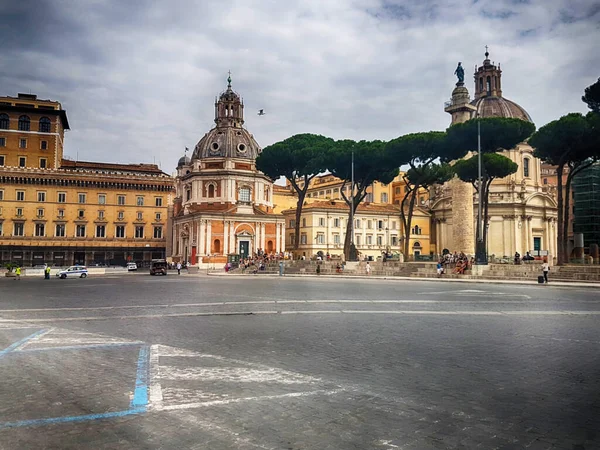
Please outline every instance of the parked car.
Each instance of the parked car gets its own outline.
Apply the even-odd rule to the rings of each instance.
[[[86,278],[88,274],[88,269],[84,266],[72,266],[64,270],[59,271],[56,276],[62,279],[69,277],[73,278],[74,277]]]
[[[135,262],[131,262],[127,264],[127,270],[130,271],[137,271],[137,264]]]
[[[162,259],[156,259],[151,261],[150,268],[150,275],[167,275],[167,264],[166,260]]]

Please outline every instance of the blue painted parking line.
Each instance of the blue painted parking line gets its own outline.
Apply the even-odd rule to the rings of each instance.
[[[19,350],[19,351],[14,353],[25,353],[45,351],[58,350],[75,350],[98,349],[116,347],[134,346],[138,346],[143,343],[137,342],[133,342],[131,343],[125,343],[103,344],[91,344],[85,345],[63,346],[49,347]]]
[[[69,423],[82,422],[103,419],[114,418],[143,413],[147,410],[144,406],[139,408],[132,408],[122,411],[76,416],[69,416],[52,418],[38,419],[24,420],[12,422],[8,422],[0,423],[0,429],[9,428],[45,425],[65,423]]]
[[[0,358],[10,353],[16,348],[46,331],[45,329],[42,329],[12,344],[8,347],[1,351],[0,352]]]
[[[131,408],[141,407],[145,408],[148,403],[148,379],[149,357],[149,346],[143,345],[140,349],[137,368],[136,384],[134,394],[130,404]]]

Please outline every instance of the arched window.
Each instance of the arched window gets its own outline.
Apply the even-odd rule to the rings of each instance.
[[[214,184],[209,184],[207,190],[207,194],[208,198],[214,198],[215,196],[215,188]]]
[[[413,245],[414,248],[420,248],[421,246],[420,242],[416,241]]]
[[[529,158],[524,158],[523,163],[523,176],[525,177],[529,177],[530,175]]]
[[[412,230],[412,234],[416,235],[420,235],[422,231],[422,229],[417,225],[415,225]]]
[[[47,117],[42,117],[39,122],[39,131],[41,132],[45,132],[49,133],[51,129],[51,122],[49,118]]]
[[[6,114],[0,114],[0,129],[9,129],[9,125],[10,121],[9,116]]]
[[[186,201],[190,201],[191,199],[191,191],[192,190],[188,189],[186,191]]]
[[[479,90],[482,91],[483,91],[483,77],[480,77],[479,82]]]
[[[30,129],[30,119],[27,115],[23,115],[19,117],[18,125],[18,129],[21,131],[29,131]]]
[[[273,241],[271,240],[270,239],[267,243],[267,249],[268,253],[270,253],[274,251]]]
[[[214,240],[213,253],[218,254],[222,253],[221,252],[221,244],[219,239],[216,239]]]
[[[491,80],[490,76],[487,76],[486,81],[486,89],[488,94],[491,94]]]

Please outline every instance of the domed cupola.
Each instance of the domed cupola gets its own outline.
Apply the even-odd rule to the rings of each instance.
[[[526,121],[532,122],[531,118],[525,109],[516,103],[503,97],[502,92],[501,76],[502,72],[500,67],[489,61],[489,53],[486,45],[485,59],[482,66],[475,68],[474,78],[475,84],[475,92],[474,99],[471,104],[476,107],[476,113],[478,117],[494,117],[517,118]]]
[[[192,155],[192,160],[210,158],[238,158],[255,160],[261,150],[254,138],[243,126],[244,122],[243,114],[244,104],[240,96],[231,89],[231,74],[229,74],[227,88],[218,98],[215,103],[215,119],[216,127],[209,131],[197,144]]]

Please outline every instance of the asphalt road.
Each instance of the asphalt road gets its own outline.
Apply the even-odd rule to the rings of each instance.
[[[600,449],[600,296],[595,289],[443,282],[345,279],[180,276],[152,277],[141,273],[70,280],[0,279],[0,449],[30,448],[187,449],[588,449]]]

